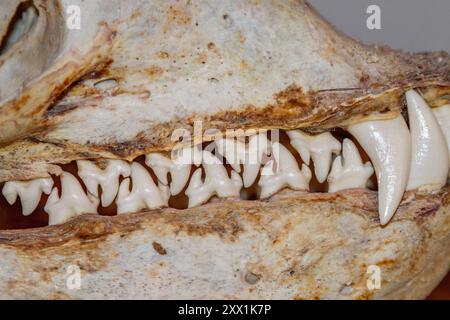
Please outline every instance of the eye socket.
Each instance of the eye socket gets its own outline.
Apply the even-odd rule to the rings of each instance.
[[[16,12],[11,20],[7,31],[0,44],[0,56],[4,54],[19,41],[23,36],[31,31],[35,26],[39,16],[38,10],[34,5],[32,1],[27,1],[22,3],[17,7]]]

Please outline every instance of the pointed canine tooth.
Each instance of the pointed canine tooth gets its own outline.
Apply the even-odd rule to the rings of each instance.
[[[272,154],[275,159],[273,159],[266,163],[262,170],[259,185],[261,187],[260,198],[267,198],[284,188],[288,187],[294,190],[309,190],[309,183],[312,175],[309,167],[303,164],[301,172],[297,162],[293,155],[282,145],[277,142],[273,143]]]
[[[411,156],[411,139],[409,131],[405,121],[400,114],[398,117],[392,120],[388,120],[368,121],[351,126],[347,129],[358,141],[369,156],[375,168],[378,184],[379,211],[381,224],[384,225],[388,223],[394,214],[403,196],[409,176]]]
[[[344,139],[343,146],[342,156],[337,156],[334,161],[332,167],[331,172],[327,179],[329,186],[328,192],[333,193],[341,190],[353,188],[365,188],[369,179],[372,175],[374,171],[370,162],[363,164],[357,148],[353,142],[349,139]]]
[[[143,166],[136,162],[133,162],[131,166],[132,192],[129,191],[129,186],[130,182],[129,178],[123,180],[120,185],[118,195],[116,201],[118,214],[133,212],[136,212],[142,209],[154,209],[163,207],[168,205],[168,198],[169,200],[168,189],[166,186],[157,186],[148,172]]]
[[[16,202],[18,195],[21,202],[22,210],[22,214],[26,216],[30,215],[38,206],[42,195],[41,193],[50,194],[53,186],[53,180],[50,178],[42,178],[29,181],[12,181],[6,182],[3,188],[2,193],[6,199],[9,204],[12,205]]]
[[[286,132],[291,140],[292,146],[298,151],[303,161],[309,166],[310,156],[314,163],[316,178],[321,183],[325,181],[328,175],[331,166],[332,154],[338,154],[341,150],[341,145],[337,139],[336,139],[328,132],[313,136],[308,135],[298,130]]]
[[[450,158],[450,105],[445,105],[437,108],[433,108],[432,110],[437,120],[446,139],[449,156]]]
[[[58,189],[54,187],[51,193],[44,208],[45,212],[47,212],[49,216],[49,225],[53,225],[63,223],[75,216],[85,213],[97,213],[97,208],[100,200],[89,194],[87,196],[86,194],[78,181],[73,175],[67,172],[63,172],[61,176],[61,197],[58,196]]]
[[[433,113],[423,98],[415,90],[409,90],[406,94],[412,145],[412,156],[409,179],[407,187],[407,190],[419,189],[430,190],[436,190],[446,185],[449,167],[449,153],[445,137]]]

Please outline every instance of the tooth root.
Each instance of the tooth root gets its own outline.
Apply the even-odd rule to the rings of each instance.
[[[272,151],[273,159],[266,163],[261,172],[261,177],[259,183],[260,188],[261,186],[260,199],[267,198],[284,188],[288,187],[294,190],[309,190],[309,183],[312,175],[309,167],[303,164],[301,172],[297,162],[293,155],[282,145],[276,142],[273,145]]]
[[[333,193],[342,190],[354,188],[365,188],[369,179],[373,174],[374,170],[370,162],[363,164],[357,148],[353,142],[349,139],[344,139],[343,146],[342,156],[337,156],[334,161],[332,167],[331,172],[327,179],[329,185],[328,192]]]
[[[148,172],[143,166],[136,162],[131,165],[132,192],[129,191],[129,179],[125,179],[121,184],[119,188],[119,193],[116,201],[117,207],[117,213],[119,214],[138,211],[145,208],[152,209],[160,208],[168,205],[167,201],[169,199],[167,187],[159,187],[154,183],[152,178]]]
[[[63,172],[61,176],[61,197],[59,197],[57,188],[54,188],[51,193],[44,208],[45,212],[47,212],[49,216],[49,225],[53,225],[63,223],[75,216],[85,213],[97,213],[97,208],[99,203],[98,199],[88,194],[86,194],[78,181],[73,175],[67,172]]]
[[[447,181],[449,166],[449,153],[445,137],[433,113],[423,98],[415,90],[409,90],[406,95],[412,144],[412,155],[409,179],[407,187],[407,190],[419,189],[431,191],[439,189],[445,185]]]
[[[27,216],[34,212],[38,206],[43,192],[44,193],[49,195],[53,186],[53,180],[50,178],[41,178],[29,181],[12,181],[6,182],[3,188],[2,192],[6,199],[9,204],[12,205],[16,202],[18,196],[20,198],[22,210],[22,215]]]
[[[377,177],[378,183],[379,212],[381,225],[384,225],[388,223],[397,209],[402,199],[405,190],[409,175],[411,158],[411,137],[406,123],[401,115],[392,120],[369,121],[354,125],[349,127],[348,130],[358,141],[369,156],[374,166]]]
[[[450,156],[450,105],[445,105],[440,107],[432,109],[437,120],[446,139],[448,152],[449,152],[449,158]]]
[[[314,163],[315,173],[317,180],[322,184],[326,179],[330,170],[332,158],[332,154],[339,154],[341,150],[341,145],[338,140],[333,137],[329,132],[327,132],[314,136],[307,135],[299,130],[286,132],[291,140],[292,146],[298,151],[303,161],[309,166],[310,156]]]

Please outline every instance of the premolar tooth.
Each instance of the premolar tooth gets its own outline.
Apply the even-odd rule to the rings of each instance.
[[[338,140],[333,137],[329,132],[327,132],[314,136],[308,135],[299,130],[286,132],[291,140],[292,146],[298,151],[303,161],[308,165],[311,157],[314,163],[316,178],[321,183],[325,181],[328,175],[330,169],[332,158],[332,154],[339,154],[341,150],[341,145]]]
[[[354,143],[349,139],[344,139],[343,144],[342,156],[337,156],[334,161],[332,167],[331,172],[327,180],[329,185],[328,192],[335,192],[346,189],[357,188],[366,188],[367,182],[374,172],[373,168],[370,162],[363,164],[363,163],[358,150]]]
[[[445,137],[433,113],[423,98],[415,90],[409,90],[406,94],[412,145],[412,155],[409,179],[407,187],[407,190],[420,189],[429,190],[436,190],[446,185],[449,167],[449,153]]]
[[[168,172],[171,176],[170,191],[172,195],[177,195],[182,191],[189,179],[191,170],[191,164],[177,163],[166,157],[157,153],[147,154],[145,163],[150,167],[151,167],[157,177],[159,182],[164,185],[169,185],[168,178]]]
[[[450,105],[445,105],[440,107],[432,109],[440,126],[443,133],[446,139],[448,151],[449,151],[449,158],[450,156]]]
[[[116,201],[118,214],[133,212],[136,212],[142,209],[154,209],[163,207],[168,205],[169,196],[169,190],[167,186],[161,185],[157,186],[154,182],[148,171],[143,166],[136,162],[133,162],[131,166],[132,191],[129,190],[130,178],[127,178],[121,182],[118,194]]]
[[[8,203],[12,205],[16,202],[18,195],[21,202],[22,210],[22,214],[26,216],[30,215],[37,207],[41,198],[42,193],[50,194],[53,186],[53,180],[50,178],[42,178],[28,181],[12,181],[6,182],[3,188],[2,192]]]
[[[286,187],[296,190],[309,190],[309,183],[312,175],[309,167],[303,164],[301,172],[295,158],[285,147],[277,142],[273,142],[272,153],[273,159],[266,163],[262,170],[259,185],[261,188],[260,197],[261,199],[269,197]]]
[[[236,197],[237,199],[240,195],[240,191],[242,187],[242,180],[238,173],[233,170],[231,173],[231,178],[229,177],[225,167],[220,161],[219,159],[207,151],[203,151],[203,167],[205,171],[205,180],[203,183],[201,178],[202,172],[200,168],[195,171],[192,177],[189,185],[186,191],[186,194],[189,198],[189,207],[193,207],[207,202],[212,196],[216,195],[221,198]]]
[[[119,186],[119,176],[128,177],[131,173],[130,165],[126,162],[121,160],[108,160],[105,170],[103,170],[96,166],[93,162],[84,160],[77,161],[78,170],[78,174],[83,181],[89,193],[98,198],[98,186],[100,185],[102,189],[101,202],[104,207],[107,207],[112,204],[118,192]]]
[[[90,194],[86,195],[78,180],[71,174],[67,172],[63,172],[61,176],[61,197],[59,197],[57,188],[53,188],[51,193],[44,208],[45,212],[47,212],[49,216],[49,225],[61,224],[73,217],[85,213],[97,213],[97,208],[99,203],[98,199]]]
[[[381,224],[384,225],[388,223],[394,214],[403,196],[409,176],[411,156],[411,139],[409,131],[405,121],[400,114],[398,117],[392,120],[386,120],[368,121],[351,126],[347,129],[358,141],[369,156],[375,168],[378,184],[379,211]]]

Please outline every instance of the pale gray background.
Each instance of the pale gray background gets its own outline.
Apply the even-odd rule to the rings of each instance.
[[[394,48],[417,52],[443,50],[450,52],[450,0],[309,0],[312,5],[326,18],[348,35],[368,43],[382,43],[387,44]],[[366,11],[367,7],[372,4],[380,6],[381,10],[381,30],[370,30],[365,26],[368,15]]]

